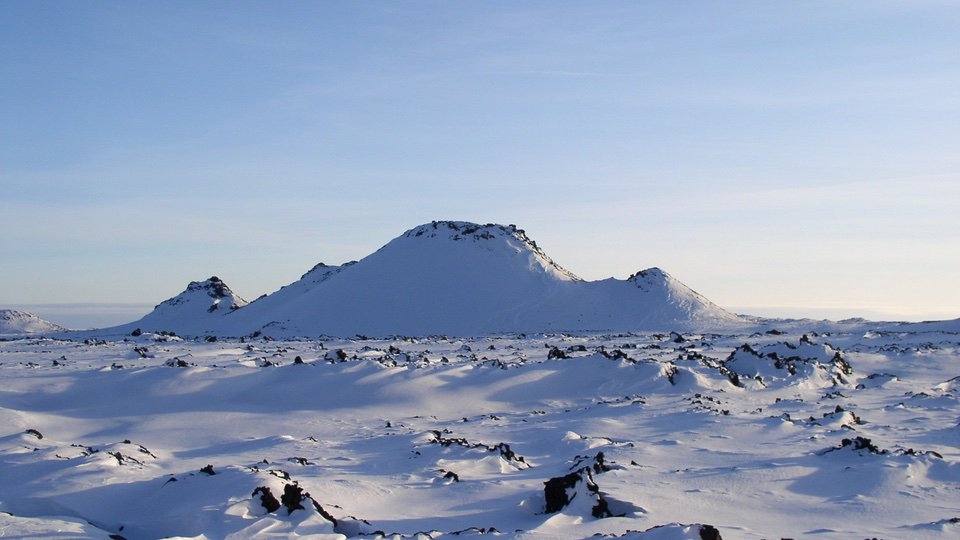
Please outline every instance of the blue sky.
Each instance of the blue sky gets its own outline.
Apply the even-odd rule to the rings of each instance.
[[[517,223],[558,262],[586,279],[623,276],[657,265],[724,307],[767,315],[859,316],[915,319],[960,317],[960,45],[960,6],[949,2],[76,2],[10,1],[0,3],[0,251],[0,305],[59,303],[156,303],[181,291],[189,281],[218,275],[248,299],[290,283],[320,260],[332,264],[363,257],[412,226],[438,219]]]

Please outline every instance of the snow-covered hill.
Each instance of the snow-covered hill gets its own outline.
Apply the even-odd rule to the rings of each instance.
[[[746,321],[720,308],[656,267],[642,271],[625,280],[585,281],[557,265],[517,226],[441,221],[415,227],[358,262],[336,266],[318,265],[296,282],[231,313],[206,314],[193,303],[174,299],[164,302],[153,313],[132,325],[148,330],[170,330],[189,335],[211,334],[240,336],[257,332],[276,337],[304,336],[471,335],[510,332],[556,331],[609,331],[717,329],[746,326]]]
[[[0,312],[0,335],[8,335],[31,334],[61,332],[66,330],[57,324],[47,321],[31,313],[9,309],[2,309]]]
[[[246,306],[248,302],[234,293],[224,281],[214,275],[207,280],[191,282],[183,292],[160,303],[148,314],[139,320],[116,327],[111,330],[121,333],[128,333],[137,329],[150,332],[161,331],[190,334],[202,334],[204,329],[212,328],[217,320],[234,311]]]

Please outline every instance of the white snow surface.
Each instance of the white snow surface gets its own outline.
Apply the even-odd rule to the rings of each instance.
[[[191,289],[164,303],[140,321],[105,330],[101,335],[120,334],[138,327],[145,331],[172,331],[182,335],[243,336],[257,332],[274,337],[434,335],[478,336],[504,332],[668,330],[743,327],[751,323],[720,308],[657,268],[646,269],[625,280],[584,281],[555,263],[521,230],[512,225],[479,224],[440,220],[410,230],[358,262],[336,266],[318,265],[299,280],[246,306],[236,301],[236,309],[207,313],[209,298]]]
[[[0,533],[6,538],[332,538],[625,538],[638,540],[804,538],[827,539],[874,538],[955,539],[960,533],[960,333],[902,326],[896,331],[825,332],[799,328],[758,333],[544,333],[463,338],[181,340],[147,332],[120,340],[25,338],[0,341]],[[584,481],[566,491],[571,500],[556,512],[546,513],[545,482],[589,468],[595,491]],[[592,515],[602,499],[609,517]]]
[[[0,309],[0,335],[40,334],[45,333],[64,332],[66,329],[56,324],[43,319],[31,313],[9,309]]]

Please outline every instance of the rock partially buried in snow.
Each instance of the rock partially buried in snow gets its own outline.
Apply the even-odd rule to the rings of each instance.
[[[553,513],[564,511],[578,515],[590,515],[596,518],[610,517],[612,515],[609,510],[608,504],[601,494],[589,467],[585,467],[560,477],[554,477],[544,483],[545,513]]]
[[[806,383],[818,386],[836,386],[849,384],[848,377],[853,374],[853,369],[845,359],[841,351],[828,345],[816,345],[804,335],[799,344],[795,345],[786,342],[767,345],[757,349],[747,344],[742,345],[730,354],[722,363],[722,367],[727,371],[732,382],[737,386],[766,386],[772,384],[795,384]]]

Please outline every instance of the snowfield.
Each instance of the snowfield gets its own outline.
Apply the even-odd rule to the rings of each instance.
[[[0,342],[0,534],[5,538],[530,538],[732,539],[799,538],[836,539],[867,538],[953,539],[960,536],[960,338],[955,323],[879,327],[860,322],[826,328],[797,321],[771,331],[712,334],[670,333],[505,334],[479,338],[310,339],[300,340],[184,338],[148,333],[109,340],[24,337]]]

